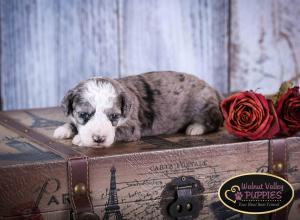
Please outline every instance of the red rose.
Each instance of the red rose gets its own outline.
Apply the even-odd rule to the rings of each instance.
[[[263,95],[250,91],[246,91],[244,92],[240,92],[230,96],[222,101],[221,106],[221,110],[224,117],[224,125],[228,132],[236,136],[241,137],[247,138],[253,140],[265,138],[271,138],[278,133],[280,129],[277,116],[273,105],[271,101],[266,99]]]
[[[287,92],[282,95],[279,99],[276,106],[276,110],[279,120],[280,129],[281,133],[282,133],[289,136],[294,134],[299,131],[300,131],[300,100],[299,87],[292,87],[294,88],[289,88]]]

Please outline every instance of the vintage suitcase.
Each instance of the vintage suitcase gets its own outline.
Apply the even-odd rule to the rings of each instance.
[[[52,134],[54,129],[66,120],[59,108],[42,109],[0,112],[0,219],[43,219],[66,220],[74,218],[85,219],[251,219],[255,216],[244,216],[225,207],[219,200],[217,194],[218,189],[225,180],[235,175],[252,172],[267,172],[270,166],[270,152],[271,144],[270,140],[248,141],[238,139],[228,134],[224,130],[203,136],[189,137],[181,134],[143,138],[141,141],[129,143],[118,143],[107,149],[80,148],[72,145],[69,140],[63,141],[52,140]],[[300,136],[283,139],[286,147],[285,159],[286,176],[295,189],[295,199],[291,206],[289,220],[300,220]],[[191,201],[183,211],[176,203],[185,196]]]

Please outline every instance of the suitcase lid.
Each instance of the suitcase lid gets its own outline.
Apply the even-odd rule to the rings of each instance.
[[[154,136],[150,137],[145,137],[136,142],[122,143],[116,143],[109,148],[101,148],[79,147],[71,144],[71,139],[63,140],[58,140],[53,138],[53,131],[59,126],[68,121],[59,107],[54,107],[52,108],[6,111],[4,114],[31,129],[46,136],[56,142],[66,145],[71,149],[83,154],[91,158],[96,157],[103,157],[126,154],[153,151],[167,150],[191,147],[245,142],[246,140],[239,139],[227,133],[224,129],[217,132],[201,136],[187,136],[183,134],[167,135]],[[65,160],[62,156],[41,145],[41,144],[22,136],[19,132],[11,130],[0,124],[0,167],[20,165],[36,163],[44,163]]]

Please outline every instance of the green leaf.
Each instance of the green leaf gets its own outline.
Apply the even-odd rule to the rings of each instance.
[[[293,81],[284,81],[281,85],[278,92],[274,95],[271,97],[273,98],[271,98],[274,105],[275,107],[277,104],[277,103],[281,96],[287,92],[289,88],[292,88],[294,86],[292,82]]]

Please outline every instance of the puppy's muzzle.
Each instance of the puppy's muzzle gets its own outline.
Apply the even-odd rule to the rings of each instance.
[[[103,136],[97,135],[93,135],[92,138],[95,143],[101,143],[105,142],[105,137]]]

